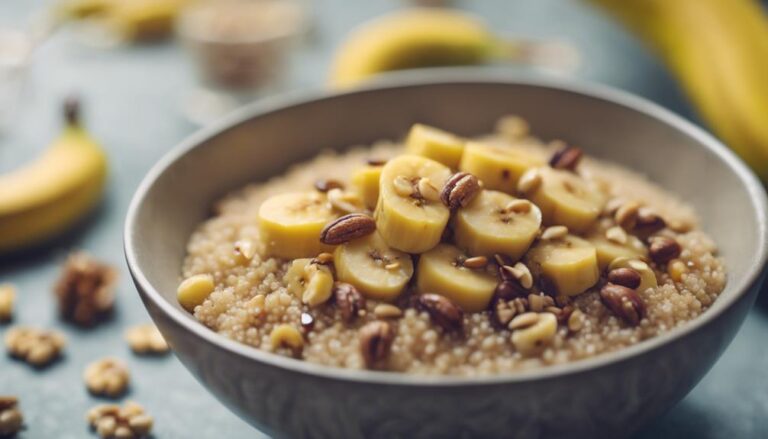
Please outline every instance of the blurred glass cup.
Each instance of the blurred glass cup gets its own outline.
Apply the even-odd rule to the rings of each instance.
[[[0,29],[0,134],[5,132],[15,120],[20,104],[22,93],[28,70],[33,44],[29,37],[24,32],[6,29]]]
[[[177,26],[183,45],[188,51],[203,83],[203,90],[197,90],[193,98],[194,103],[188,105],[188,109],[201,114],[188,114],[195,122],[204,123],[208,119],[215,118],[216,114],[206,115],[201,105],[210,107],[211,113],[220,113],[230,107],[251,99],[261,93],[278,87],[285,74],[291,50],[300,39],[305,27],[305,11],[300,0],[210,0],[193,4],[182,11]]]

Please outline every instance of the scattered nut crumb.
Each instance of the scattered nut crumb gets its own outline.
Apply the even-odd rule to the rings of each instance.
[[[60,314],[63,319],[82,326],[91,326],[107,318],[112,311],[114,300],[114,287],[117,277],[117,271],[113,268],[94,259],[85,252],[76,252],[69,256],[64,266],[61,276],[55,286],[54,290],[58,301]]]
[[[148,437],[153,427],[153,419],[150,415],[146,414],[143,407],[135,402],[130,401],[121,406],[114,404],[104,404],[94,407],[87,412],[87,420],[90,426],[101,438],[128,439],[138,439]]]
[[[10,284],[0,284],[0,322],[7,322],[11,320],[13,316],[13,309],[15,300],[16,292],[15,287]]]
[[[10,437],[19,432],[23,426],[23,416],[18,407],[18,399],[13,396],[0,396],[0,437]]]
[[[5,342],[8,353],[12,356],[22,360],[33,366],[40,367],[47,365],[59,357],[62,349],[66,343],[65,337],[57,331],[40,329],[28,327],[14,327],[7,332],[5,338]]]
[[[127,366],[120,360],[113,358],[104,358],[88,365],[83,376],[86,386],[91,393],[95,395],[104,396],[115,398],[121,395],[126,391],[130,381],[130,375]]]
[[[169,352],[169,347],[162,335],[155,325],[149,323],[134,326],[128,329],[125,333],[124,337],[133,352],[140,355],[163,354]]]

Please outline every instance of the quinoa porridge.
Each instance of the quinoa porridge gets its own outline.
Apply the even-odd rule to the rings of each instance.
[[[403,142],[381,142],[340,153],[326,152],[266,182],[248,185],[216,203],[214,216],[202,223],[189,240],[178,293],[179,302],[206,326],[228,337],[263,350],[331,366],[425,374],[478,375],[497,374],[569,362],[620,349],[665,332],[704,313],[725,287],[726,272],[712,239],[699,230],[695,213],[676,197],[631,170],[584,156],[580,149],[560,141],[544,142],[532,136],[523,120],[509,116],[499,121],[496,132],[479,139],[464,139],[432,127],[416,124]]]

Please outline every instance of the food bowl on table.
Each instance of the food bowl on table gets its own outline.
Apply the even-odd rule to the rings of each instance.
[[[125,249],[129,268],[146,307],[181,361],[219,400],[249,423],[271,435],[291,437],[610,437],[628,436],[683,398],[707,372],[735,335],[760,289],[766,262],[766,199],[761,184],[735,155],[706,132],[652,103],[606,87],[570,82],[555,82],[461,69],[396,75],[363,88],[343,93],[267,100],[242,109],[186,140],[156,164],[140,185],[132,201],[125,226]],[[437,126],[468,137],[490,132],[497,118],[509,114],[521,115],[543,139],[561,138],[583,147],[587,154],[637,170],[690,204],[700,216],[703,230],[715,239],[729,276],[723,292],[704,313],[687,323],[640,343],[587,359],[529,370],[486,376],[437,376],[335,368],[268,353],[232,340],[202,325],[178,303],[176,296],[188,239],[199,223],[210,216],[212,204],[227,193],[250,182],[266,180],[326,149],[339,149],[383,139],[399,139],[416,122]]]

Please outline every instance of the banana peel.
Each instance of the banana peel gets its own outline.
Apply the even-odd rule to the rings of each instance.
[[[722,140],[732,148],[756,173],[764,183],[768,185],[768,124],[765,119],[768,114],[768,17],[757,0],[591,0],[624,22],[657,51],[677,78],[702,118]]]
[[[71,102],[66,106],[67,122],[62,134],[39,158],[15,171],[0,176],[0,254],[39,244],[69,229],[94,207],[102,195],[107,174],[107,159],[103,150],[88,134],[78,121],[76,104]]]

